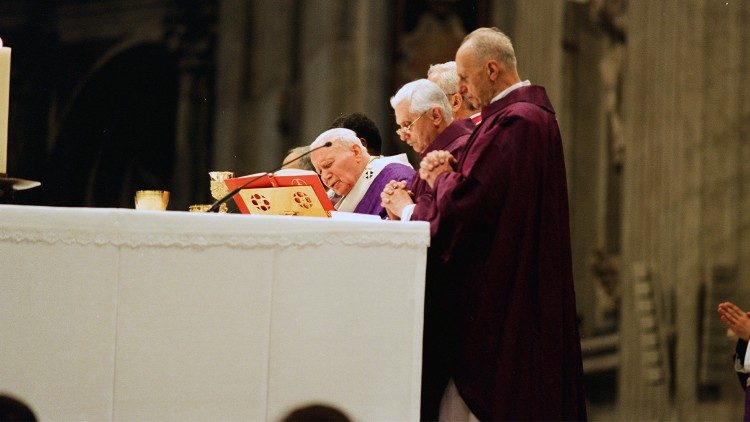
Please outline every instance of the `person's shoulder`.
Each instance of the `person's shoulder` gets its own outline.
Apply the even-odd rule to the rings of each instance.
[[[389,180],[409,180],[415,174],[415,170],[409,165],[398,162],[394,162],[389,164],[385,166],[380,174]]]
[[[482,124],[486,130],[491,130],[493,127],[497,129],[513,125],[536,124],[549,121],[550,119],[554,119],[554,114],[537,104],[531,102],[521,101],[515,101],[507,105],[496,113],[486,117]]]
[[[531,85],[518,88],[511,92],[505,97],[487,106],[487,112],[482,114],[484,121],[498,119],[522,119],[543,115],[554,115],[555,112],[543,86]]]
[[[390,163],[383,168],[382,172],[397,173],[409,174],[413,174],[415,171],[410,165],[398,162],[393,162],[395,163]]]
[[[510,94],[515,94],[507,106],[508,112],[522,116],[528,116],[540,114],[549,115],[554,115],[555,111],[547,95],[544,87],[535,85],[520,88],[515,92]]]
[[[522,101],[518,101],[508,105],[504,110],[506,115],[514,115],[518,116],[522,118],[539,114],[550,114],[550,111],[546,109],[540,105],[532,102]]]
[[[458,136],[469,135],[475,130],[477,126],[470,117],[454,121],[449,127],[452,126],[456,128],[455,131]]]
[[[466,146],[473,132],[474,131],[464,131],[459,133],[446,145],[444,149],[448,151],[456,158],[462,153]]]

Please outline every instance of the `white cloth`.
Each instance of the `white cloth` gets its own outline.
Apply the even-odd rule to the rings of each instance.
[[[414,204],[409,204],[404,207],[401,214],[400,219],[403,221],[408,221],[410,220],[416,205]]]
[[[490,101],[490,103],[492,103],[501,99],[506,96],[511,92],[519,88],[527,86],[530,86],[531,84],[529,80],[525,80],[512,85],[501,92]]]
[[[747,347],[743,362],[744,364],[740,362],[739,358],[735,357],[735,363],[734,367],[735,371],[742,373],[746,373],[746,374],[750,373],[750,346]]]
[[[479,422],[479,420],[470,410],[464,401],[461,397],[452,378],[445,390],[445,391],[441,401],[439,413],[439,421],[442,422]]]
[[[413,168],[409,162],[405,153],[393,156],[383,156],[375,157],[367,166],[349,193],[338,202],[335,207],[338,211],[353,212],[381,171],[388,165],[394,163],[402,164]]]
[[[21,392],[40,420],[169,420],[180,414],[195,420],[282,420],[286,412],[316,391],[314,397],[368,421],[415,421],[419,419],[425,261],[430,238],[428,223],[395,224],[357,215],[357,222],[315,217],[144,211],[120,209],[0,205],[0,375],[0,390]],[[335,268],[318,265],[336,256]]]

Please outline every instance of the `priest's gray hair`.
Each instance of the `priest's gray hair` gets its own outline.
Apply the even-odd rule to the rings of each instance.
[[[509,37],[495,27],[483,27],[475,30],[467,35],[462,42],[462,46],[470,42],[472,43],[474,55],[474,60],[478,59],[483,61],[493,59],[502,63],[510,69],[516,71],[516,58],[513,46]]]
[[[356,133],[350,129],[342,128],[336,128],[327,130],[319,135],[310,145],[311,149],[324,145],[326,142],[331,141],[333,146],[347,146],[353,144],[358,146],[363,152],[367,152]]]
[[[438,64],[434,64],[430,66],[427,72],[427,78],[437,84],[443,91],[447,95],[453,95],[459,91],[459,80],[457,72],[457,67],[455,61],[449,61],[449,62]]]
[[[401,87],[397,93],[390,99],[390,104],[394,109],[405,100],[409,100],[409,112],[413,114],[418,114],[423,113],[435,107],[439,107],[443,112],[443,117],[448,123],[452,123],[452,109],[445,93],[438,85],[433,82],[426,79],[419,79],[408,83]]]

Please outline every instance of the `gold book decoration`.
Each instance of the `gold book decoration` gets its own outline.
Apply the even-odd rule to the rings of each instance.
[[[311,186],[291,186],[289,187],[277,187],[244,189],[239,193],[251,214],[308,216],[319,217],[329,217],[328,213],[321,204]]]
[[[218,200],[228,194],[229,190],[225,183],[225,180],[230,179],[234,177],[234,173],[230,171],[213,171],[208,173],[211,178],[210,187],[211,194],[214,199]],[[219,211],[221,213],[225,213],[229,210],[226,204],[221,204]],[[202,211],[203,212],[207,211],[207,209]]]
[[[250,214],[325,217],[330,217],[330,211],[334,209],[318,176],[315,172],[296,169],[287,169],[265,174],[261,173],[236,178],[226,179],[226,185],[230,190],[242,188],[234,198],[240,212]]]

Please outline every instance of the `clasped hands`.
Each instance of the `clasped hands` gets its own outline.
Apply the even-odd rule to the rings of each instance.
[[[408,205],[414,203],[411,197],[411,193],[407,189],[406,182],[402,181],[391,180],[386,186],[381,193],[381,204],[387,211],[389,219],[394,220],[399,220],[404,208]]]
[[[436,179],[440,174],[453,171],[452,166],[456,161],[450,152],[441,150],[439,151],[433,151],[425,155],[420,164],[419,174],[421,179],[425,180],[432,189]]]
[[[750,340],[750,312],[746,312],[731,302],[723,302],[718,305],[718,313],[723,324],[730,330],[740,338],[746,341]]]
[[[408,191],[406,182],[392,180],[386,186],[381,194],[381,205],[386,209],[389,219],[396,220],[400,219],[403,210],[406,206],[414,203],[411,197],[412,193]],[[437,176],[445,172],[453,171],[452,164],[456,162],[455,158],[447,151],[440,151],[429,152],[422,160],[420,164],[419,174],[421,179],[425,180],[432,189]]]

